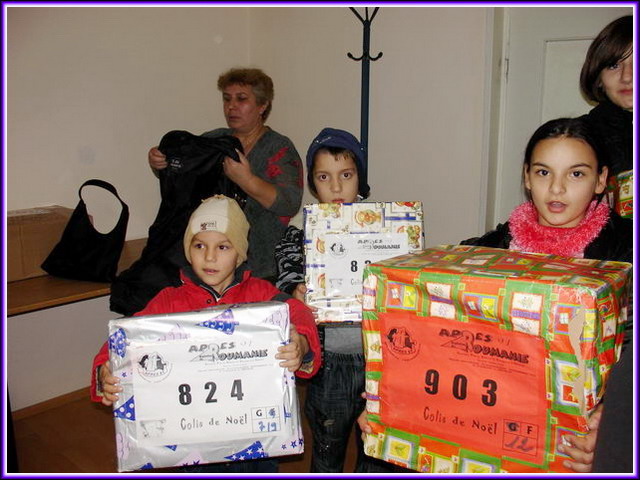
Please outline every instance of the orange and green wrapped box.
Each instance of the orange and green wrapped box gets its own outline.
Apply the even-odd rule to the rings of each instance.
[[[367,418],[374,431],[365,440],[366,454],[422,472],[567,472],[562,463],[567,457],[556,450],[565,434],[586,434],[588,416],[602,398],[610,369],[619,357],[624,336],[632,265],[628,263],[558,257],[471,246],[441,246],[368,265],[363,278],[363,335],[366,359]]]
[[[629,170],[621,173],[615,176],[610,177],[607,184],[607,191],[610,205],[622,218],[633,218],[633,170]]]

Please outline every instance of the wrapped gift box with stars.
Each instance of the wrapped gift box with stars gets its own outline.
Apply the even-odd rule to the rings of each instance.
[[[293,373],[279,366],[275,355],[278,347],[287,342],[289,337],[289,313],[287,303],[265,302],[249,304],[227,305],[196,312],[117,319],[109,322],[109,341],[110,361],[114,375],[118,376],[124,389],[113,409],[116,435],[118,471],[128,471],[194,464],[239,461],[303,453],[303,440]]]

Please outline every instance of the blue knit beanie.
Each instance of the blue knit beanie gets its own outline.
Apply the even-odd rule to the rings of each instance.
[[[356,159],[356,166],[358,174],[358,193],[364,199],[368,197],[370,188],[367,182],[367,163],[365,153],[363,148],[359,141],[350,133],[344,130],[329,128],[324,128],[315,138],[310,145],[306,157],[308,187],[314,192],[316,191],[313,181],[313,165],[316,152],[321,148],[334,147],[347,149],[353,153]]]

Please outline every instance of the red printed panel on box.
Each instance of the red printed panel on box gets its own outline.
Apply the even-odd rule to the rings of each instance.
[[[459,324],[433,317],[421,318],[418,323],[415,316],[399,314],[380,314],[385,374],[381,378],[380,390],[382,402],[380,416],[384,423],[408,431],[449,440],[496,457],[507,456],[539,464],[543,462],[547,423],[546,419],[545,354],[544,342],[540,337],[473,324]]]

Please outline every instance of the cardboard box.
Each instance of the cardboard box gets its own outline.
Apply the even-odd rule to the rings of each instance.
[[[633,219],[633,170],[629,170],[609,178],[607,186],[607,192],[611,207],[622,217]]]
[[[601,399],[611,367],[619,357],[626,323],[632,264],[519,253],[506,250],[465,246],[439,246],[414,255],[406,255],[367,266],[364,279],[363,332],[366,360],[367,414],[374,431],[365,441],[365,451],[370,455],[423,472],[568,472],[562,464],[567,457],[556,450],[565,434],[586,434],[587,416]]]
[[[311,204],[304,207],[304,225],[305,283],[307,288],[306,303],[317,308],[318,323],[360,322],[362,318],[362,277],[366,264],[423,249],[424,236],[422,202],[361,202],[348,204]]]
[[[45,275],[47,274],[39,267],[60,239],[69,219],[73,213],[73,209],[59,206],[48,206],[35,208],[11,211],[7,212],[7,281],[14,281]]]
[[[294,374],[279,366],[280,361],[275,358],[277,348],[289,339],[289,311],[286,302],[264,302],[220,306],[196,312],[117,319],[109,322],[109,351],[112,370],[120,379],[124,390],[114,408],[118,472],[202,463],[226,462],[303,453],[303,437],[300,424]]]

